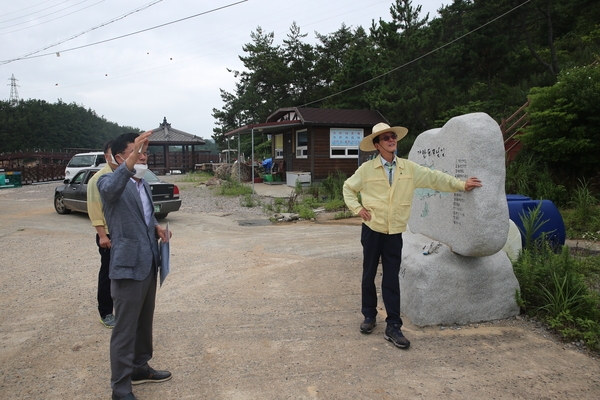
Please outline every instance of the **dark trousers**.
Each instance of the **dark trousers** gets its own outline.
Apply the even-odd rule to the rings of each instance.
[[[110,346],[111,384],[114,394],[123,397],[132,391],[131,374],[149,369],[148,362],[152,357],[153,351],[153,337],[152,332],[157,282],[156,273],[156,268],[155,267],[143,281],[129,279],[112,279],[112,293],[115,306],[115,312],[116,324],[112,331]]]
[[[98,276],[98,285],[97,292],[98,310],[101,318],[103,318],[107,315],[113,313],[113,301],[111,295],[111,284],[109,276],[110,252],[110,248],[101,248],[99,244],[99,236],[97,233],[96,238],[96,244],[98,245],[99,253],[101,257],[101,264]]]
[[[383,300],[387,314],[386,323],[403,325],[400,315],[400,293],[399,274],[402,255],[403,242],[401,233],[389,235],[376,232],[363,224],[361,234],[361,243],[363,247],[362,305],[362,312],[365,317],[374,318],[377,314],[377,294],[375,282],[379,261],[381,258],[383,272],[381,290]]]

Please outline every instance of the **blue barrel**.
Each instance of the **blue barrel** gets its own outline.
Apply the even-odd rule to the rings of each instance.
[[[540,214],[540,220],[545,222],[537,231],[533,233],[532,238],[536,239],[545,233],[548,240],[555,249],[565,244],[566,234],[564,223],[561,215],[559,211],[552,201],[548,200],[532,200],[526,196],[520,195],[507,195],[507,201],[509,212],[509,218],[515,223],[523,234],[524,228],[521,217],[527,215],[541,203]],[[525,246],[525,236],[522,234],[522,245]]]
[[[519,194],[507,194],[506,197],[508,202],[513,201],[522,201],[531,200],[531,198],[527,196]]]

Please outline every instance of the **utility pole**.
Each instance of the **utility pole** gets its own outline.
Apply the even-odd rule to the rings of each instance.
[[[19,101],[19,97],[17,87],[19,86],[16,84],[17,80],[14,76],[14,74],[13,73],[11,79],[10,77],[11,82],[10,86],[11,86],[10,96],[9,103],[12,107],[18,105]]]

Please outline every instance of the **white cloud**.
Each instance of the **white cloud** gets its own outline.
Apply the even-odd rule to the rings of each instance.
[[[234,91],[235,78],[227,69],[241,69],[242,45],[251,42],[250,35],[259,25],[267,32],[274,32],[276,44],[282,42],[294,20],[308,36],[306,40],[315,42],[314,31],[324,34],[335,32],[341,25],[370,27],[372,20],[390,20],[389,9],[393,1],[363,0],[321,0],[289,1],[249,0],[240,4],[153,30],[72,51],[68,49],[114,38],[184,18],[230,4],[236,0],[203,1],[193,0],[164,0],[151,7],[37,54],[53,54],[0,65],[0,76],[5,78],[6,86],[3,99],[8,100],[10,93],[10,78],[13,73],[17,80],[20,99],[41,99],[55,103],[59,98],[66,103],[76,103],[92,109],[110,121],[143,129],[155,129],[165,116],[174,128],[209,138],[215,123],[211,115],[212,109],[222,107],[219,88]],[[3,15],[0,19],[0,39],[3,44],[2,59],[7,60],[27,54],[76,35],[152,2],[148,0],[128,1],[114,0],[77,2],[26,0],[4,5]],[[439,0],[421,0],[423,7],[422,17],[428,11],[432,17],[443,2]]]

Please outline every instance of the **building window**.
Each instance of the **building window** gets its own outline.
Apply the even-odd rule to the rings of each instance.
[[[278,159],[283,159],[283,134],[277,134],[279,135],[274,135],[275,153],[275,158]]]
[[[330,128],[330,158],[358,158],[359,145],[364,135],[364,130],[361,128]]]
[[[306,129],[299,131],[296,132],[296,158],[307,158],[308,154],[308,134]]]

